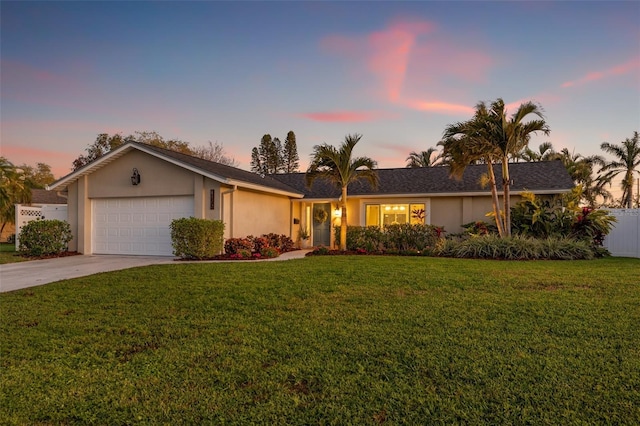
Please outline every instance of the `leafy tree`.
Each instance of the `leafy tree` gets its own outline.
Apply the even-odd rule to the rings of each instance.
[[[438,152],[436,148],[430,147],[426,151],[422,151],[418,152],[412,151],[406,159],[407,163],[406,168],[414,168],[431,167],[440,164],[442,156]]]
[[[311,187],[314,181],[319,178],[325,179],[336,185],[341,191],[340,203],[342,211],[340,233],[340,250],[347,250],[347,189],[349,184],[362,179],[366,180],[376,188],[378,183],[378,176],[375,170],[377,162],[368,157],[360,157],[352,158],[353,147],[361,140],[362,134],[347,135],[341,145],[337,148],[325,143],[313,147],[312,159],[305,176],[307,185]]]
[[[517,156],[528,145],[531,135],[538,132],[548,135],[550,131],[543,117],[541,107],[531,102],[521,104],[511,117],[507,117],[504,101],[500,98],[488,105],[481,101],[476,107],[476,112],[471,120],[447,126],[444,133],[443,146],[445,150],[444,154],[449,157],[449,163],[454,165],[452,169],[452,174],[461,176],[467,165],[480,158],[488,163],[488,179],[492,187],[496,187],[492,164],[500,164],[502,168],[503,201],[504,205],[502,215],[496,205],[494,212],[501,236],[511,236],[510,203],[510,191],[511,181],[509,171],[509,161]],[[524,121],[530,114],[539,117],[528,121]],[[465,153],[469,148],[472,153]]]
[[[133,141],[171,150],[205,159],[205,160],[214,161],[233,166],[238,165],[234,159],[225,155],[222,144],[208,142],[210,146],[199,147],[193,148],[188,142],[176,139],[166,140],[155,131],[136,131],[134,134],[124,137],[119,133],[112,135],[104,133],[98,135],[95,142],[90,145],[86,148],[87,155],[80,155],[72,164],[73,170],[77,170],[89,163],[101,157],[112,150],[117,148],[129,141]]]
[[[299,156],[297,151],[296,136],[293,131],[289,131],[286,137],[283,149],[283,173],[293,173],[299,171]]]
[[[37,163],[35,168],[31,166],[24,164],[19,167],[24,173],[27,184],[30,188],[45,188],[49,184],[55,181],[55,177],[51,171],[51,167],[44,163]]]
[[[23,171],[4,157],[0,157],[0,219],[2,222],[0,229],[0,234],[7,223],[15,223],[15,204],[30,203],[31,199],[31,188],[28,183],[27,178]]]
[[[614,160],[604,163],[600,171],[603,175],[603,180],[610,185],[613,178],[623,173],[621,187],[623,192],[622,197],[622,204],[628,208],[632,208],[633,204],[633,195],[634,173],[640,173],[640,170],[636,170],[640,165],[640,148],[639,133],[636,131],[631,139],[627,138],[620,145],[603,142],[601,145],[601,149],[606,152],[615,156]]]
[[[97,137],[95,142],[86,148],[87,155],[81,155],[73,161],[72,166],[74,171],[79,169],[89,163],[101,157],[112,150],[115,149],[124,144],[124,139],[120,133],[111,136],[105,133],[101,133]]]

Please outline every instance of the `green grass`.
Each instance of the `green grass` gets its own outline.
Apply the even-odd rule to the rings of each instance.
[[[1,357],[0,424],[280,424],[640,424],[640,259],[611,258],[592,261],[513,262],[410,257],[330,256],[283,262],[184,264],[154,266],[92,276],[1,295]]]
[[[28,260],[28,259],[17,254],[15,250],[15,244],[4,243],[0,243],[0,264],[4,264],[11,263],[20,262]]]

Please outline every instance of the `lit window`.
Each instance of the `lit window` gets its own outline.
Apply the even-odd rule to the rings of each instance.
[[[366,226],[382,226],[394,224],[424,224],[426,215],[425,204],[422,203],[418,204],[391,204],[387,205],[369,204],[365,206],[365,220]]]

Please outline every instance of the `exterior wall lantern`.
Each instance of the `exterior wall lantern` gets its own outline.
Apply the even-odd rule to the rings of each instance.
[[[133,173],[131,177],[131,181],[132,185],[136,186],[136,185],[140,184],[141,181],[141,177],[139,171],[136,169],[138,168],[133,168]]]

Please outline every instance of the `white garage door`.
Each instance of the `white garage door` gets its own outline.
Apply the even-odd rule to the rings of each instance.
[[[173,219],[194,216],[194,201],[192,196],[176,196],[174,197],[148,197],[128,198],[96,199],[92,200],[93,222],[92,230],[93,253],[98,254],[157,255],[172,255],[173,250],[171,245],[170,224]]]

